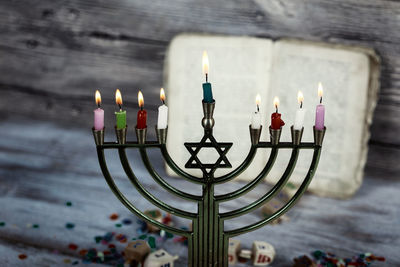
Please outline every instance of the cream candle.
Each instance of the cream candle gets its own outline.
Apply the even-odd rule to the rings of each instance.
[[[160,100],[161,100],[163,104],[162,105],[158,107],[158,115],[157,128],[160,129],[165,129],[167,128],[168,114],[168,108],[165,104],[165,93],[163,88],[161,88],[160,91]]]
[[[253,129],[260,129],[261,127],[261,115],[259,111],[259,107],[261,100],[261,98],[259,94],[258,93],[256,97],[256,101],[257,111],[252,114],[251,127]]]
[[[318,86],[318,95],[320,99],[320,103],[321,104],[317,105],[316,110],[315,129],[318,130],[323,130],[324,128],[324,122],[325,108],[323,104],[322,105],[323,88],[321,83],[319,83]]]
[[[300,105],[299,109],[296,111],[295,120],[293,128],[295,130],[300,130],[303,128],[305,115],[306,110],[304,108],[303,110],[303,105],[304,97],[302,92],[300,90],[298,93],[298,101]]]
[[[99,131],[104,129],[104,110],[100,108],[101,104],[101,96],[99,91],[97,89],[95,95],[95,100],[98,107],[98,108],[94,110],[94,129],[97,131]]]

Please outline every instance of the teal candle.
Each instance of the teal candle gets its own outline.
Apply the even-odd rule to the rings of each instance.
[[[212,94],[212,90],[211,83],[207,82],[205,83],[203,83],[203,101],[207,103],[211,103],[214,102],[213,96]]]

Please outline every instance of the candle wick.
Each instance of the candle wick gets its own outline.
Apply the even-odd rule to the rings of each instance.
[[[121,112],[122,110],[122,105],[120,104],[118,104],[120,109]]]
[[[278,113],[278,106],[274,106],[276,107],[276,113]]]
[[[259,112],[259,105],[257,105],[257,112]]]
[[[140,109],[143,110],[143,106],[144,105],[140,106]]]
[[[206,84],[208,81],[208,73],[205,73],[206,80]]]
[[[303,106],[303,101],[301,101],[300,106],[301,109]]]
[[[99,109],[101,106],[101,104],[99,103],[97,105]]]
[[[320,104],[322,104],[322,95],[320,98]]]
[[[162,100],[163,105],[165,105],[165,100]]]

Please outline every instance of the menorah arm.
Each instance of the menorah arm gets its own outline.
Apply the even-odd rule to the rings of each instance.
[[[295,167],[297,160],[299,152],[299,147],[294,147],[288,165],[284,173],[280,179],[270,191],[256,201],[244,207],[234,210],[228,212],[222,213],[220,215],[222,219],[227,219],[237,217],[243,214],[250,212],[255,209],[262,205],[266,202],[272,198],[282,189],[289,179]]]
[[[251,225],[236,229],[225,232],[229,237],[231,237],[246,233],[257,229],[261,227],[278,218],[288,211],[290,208],[294,206],[307,189],[316,171],[320,157],[321,147],[317,145],[314,149],[313,159],[308,172],[304,180],[295,194],[284,206],[271,215]]]
[[[200,179],[194,176],[189,174],[183,170],[173,161],[168,152],[165,144],[162,144],[160,148],[162,154],[164,159],[167,164],[175,173],[191,182],[199,184],[204,184],[204,180],[202,179]]]
[[[190,231],[184,230],[172,227],[159,222],[144,214],[131,203],[123,194],[118,188],[114,182],[108,170],[105,159],[104,152],[103,148],[98,147],[97,150],[100,167],[107,183],[110,188],[117,198],[133,213],[143,220],[169,232],[187,237],[188,237],[193,233]]]
[[[214,178],[214,184],[218,184],[227,182],[233,179],[239,175],[241,173],[246,170],[254,158],[256,154],[257,146],[252,145],[250,150],[247,156],[243,162],[234,170],[220,177],[218,177]]]
[[[131,182],[136,188],[140,194],[153,204],[161,209],[172,214],[185,218],[192,219],[197,218],[197,214],[189,212],[179,209],[173,207],[165,203],[158,199],[153,195],[148,192],[139,182],[137,178],[134,174],[130,166],[129,162],[127,158],[125,148],[119,148],[118,150],[121,162],[124,170],[126,174]]]
[[[156,171],[151,164],[146,151],[146,148],[140,148],[140,154],[143,162],[147,170],[151,175],[156,182],[166,190],[179,197],[187,200],[192,201],[198,202],[202,200],[202,197],[184,192],[172,186],[165,181]]]
[[[241,196],[241,195],[245,194],[250,191],[262,181],[264,177],[268,174],[274,163],[276,159],[278,150],[277,148],[273,148],[271,151],[269,158],[265,166],[261,172],[256,178],[246,185],[233,192],[227,193],[228,194],[219,195],[215,197],[216,201],[221,202],[227,201]]]

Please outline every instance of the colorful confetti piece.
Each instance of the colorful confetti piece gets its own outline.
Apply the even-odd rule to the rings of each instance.
[[[3,227],[7,224],[5,222],[0,222],[0,227]]]
[[[119,217],[119,215],[115,213],[114,213],[109,216],[110,220],[117,220]]]
[[[72,202],[68,201],[64,204],[67,206],[72,206]]]
[[[128,225],[132,224],[132,221],[130,219],[126,218],[127,219],[123,219],[122,222],[124,225]]]
[[[79,246],[73,243],[70,243],[68,246],[69,249],[73,250],[77,250],[78,247]]]
[[[18,257],[20,260],[25,260],[28,256],[24,254],[19,254]]]
[[[72,229],[76,226],[72,223],[66,223],[65,227],[68,229]]]
[[[35,229],[39,228],[39,225],[38,224],[34,224],[33,223],[32,228],[37,228]]]
[[[119,228],[122,227],[122,224],[118,223],[114,225],[116,226],[115,227]]]

